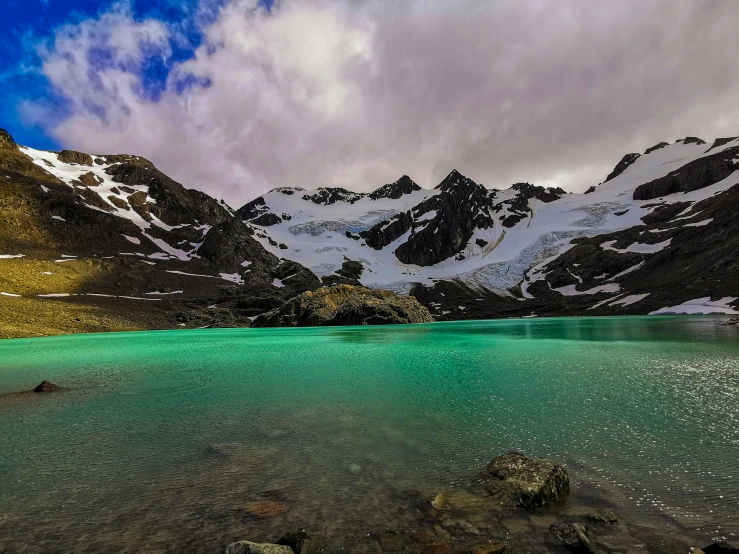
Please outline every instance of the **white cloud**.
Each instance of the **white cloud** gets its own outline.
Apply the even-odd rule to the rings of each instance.
[[[136,22],[125,7],[61,30],[42,54],[44,73],[73,106],[73,114],[51,130],[65,146],[98,153],[127,152],[144,155],[177,180],[238,205],[275,186],[343,186],[358,190],[372,189],[407,173],[424,186],[434,186],[453,166],[487,186],[504,187],[521,180],[559,184],[575,191],[601,181],[624,153],[691,134],[709,137],[739,134],[739,72],[735,59],[739,39],[733,24],[739,19],[739,2],[708,0],[687,3],[659,0],[639,2],[522,0],[497,2],[361,2],[284,0],[269,14],[253,2],[233,0],[204,31],[206,39],[194,58],[174,67],[166,90],[156,102],[141,96],[137,69],[148,55],[168,56],[174,30],[157,21]],[[113,51],[113,64],[90,66],[88,54],[103,46]],[[195,86],[178,95],[178,84],[190,74],[210,81],[210,87]],[[43,117],[30,106],[26,112]]]

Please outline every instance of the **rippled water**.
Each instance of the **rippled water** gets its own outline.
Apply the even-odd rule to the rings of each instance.
[[[29,389],[45,378],[68,389],[47,395],[0,396],[0,551],[148,551],[218,549],[233,539],[274,540],[288,528],[304,527],[330,535],[358,533],[382,526],[411,524],[410,499],[449,485],[467,484],[493,456],[512,449],[561,460],[579,478],[600,483],[648,517],[666,514],[700,537],[739,536],[739,331],[710,317],[629,317],[461,322],[397,327],[170,331],[0,341],[0,394]],[[274,517],[257,517],[242,508],[257,501],[278,509]]]

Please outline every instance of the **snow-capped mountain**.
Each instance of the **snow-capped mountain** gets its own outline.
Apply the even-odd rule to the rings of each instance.
[[[520,182],[504,190],[489,189],[454,170],[440,183],[420,186],[407,175],[368,194],[341,188],[277,188],[234,211],[223,202],[173,181],[146,159],[128,155],[91,155],[73,151],[47,152],[17,145],[5,131],[0,132],[0,304],[13,311],[25,300],[66,302],[65,308],[90,318],[91,308],[120,318],[122,328],[225,325],[248,325],[250,318],[281,305],[287,299],[325,284],[349,283],[414,295],[437,319],[677,312],[737,313],[739,290],[739,138],[716,139],[711,145],[693,136],[671,144],[659,143],[642,154],[626,154],[603,182],[580,195]]]
[[[435,189],[420,188],[407,176],[368,195],[327,188],[312,191],[281,187],[246,204],[236,213],[257,230],[255,236],[268,251],[299,262],[324,279],[334,279],[348,261],[361,263],[361,284],[413,294],[438,307],[437,316],[495,315],[498,309],[520,314],[524,301],[533,313],[608,312],[628,310],[642,314],[667,309],[687,301],[708,304],[706,311],[732,312],[739,289],[728,268],[737,266],[737,257],[713,239],[726,236],[734,245],[739,174],[739,139],[717,139],[711,146],[693,136],[671,144],[659,143],[642,154],[626,154],[603,183],[580,195],[519,182],[506,190],[490,190],[453,170]],[[703,266],[710,251],[724,267]],[[439,291],[454,288],[451,304]],[[700,307],[679,310],[700,311]]]

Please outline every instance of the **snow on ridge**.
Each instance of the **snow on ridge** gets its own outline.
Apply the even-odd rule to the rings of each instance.
[[[617,283],[607,283],[609,284],[600,285],[584,291],[578,291],[576,288],[577,285],[569,285],[557,288],[552,288],[552,290],[566,296],[587,295],[599,293],[616,293],[620,291],[620,285]]]
[[[676,306],[662,308],[652,312],[648,315],[669,315],[696,314],[700,315],[719,314],[735,315],[739,314],[738,310],[728,305],[737,300],[737,297],[724,297],[713,302],[710,297],[697,298],[699,299],[688,300]]]

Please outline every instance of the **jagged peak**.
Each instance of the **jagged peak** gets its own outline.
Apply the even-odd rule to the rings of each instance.
[[[421,189],[408,175],[404,175],[394,182],[381,186],[368,195],[373,200],[377,200],[383,198],[398,199],[405,195]]]
[[[457,185],[467,185],[472,184],[481,187],[483,186],[478,184],[471,179],[460,173],[457,169],[453,169],[444,179],[440,184],[435,187],[435,189],[442,190],[448,190]]]

